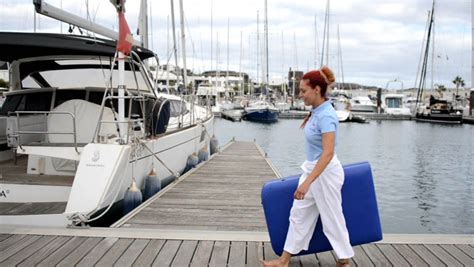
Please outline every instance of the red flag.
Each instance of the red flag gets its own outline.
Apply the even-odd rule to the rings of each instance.
[[[133,38],[123,12],[119,12],[119,39],[117,43],[117,50],[122,53],[126,55],[129,55],[132,48],[134,39]]]

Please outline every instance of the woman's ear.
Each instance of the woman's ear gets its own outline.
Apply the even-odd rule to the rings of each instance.
[[[321,89],[319,85],[318,85],[313,89],[317,92],[316,93],[320,95],[321,93]]]

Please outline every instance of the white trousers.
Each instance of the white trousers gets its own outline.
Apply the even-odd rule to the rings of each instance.
[[[344,172],[341,164],[335,155],[323,172],[311,185],[309,190],[302,200],[294,200],[290,215],[290,223],[288,232],[285,243],[284,250],[294,255],[303,250],[307,250],[317,222],[318,216],[321,216],[323,231],[339,259],[344,259],[353,257],[354,253],[350,243],[345,221],[342,210],[341,188],[344,182]],[[303,183],[315,166],[317,161],[310,162],[306,160],[302,165],[303,173],[299,180],[299,184]]]

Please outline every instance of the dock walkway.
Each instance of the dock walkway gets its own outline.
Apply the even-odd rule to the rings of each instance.
[[[272,250],[266,228],[260,203],[260,191],[264,181],[279,176],[255,143],[233,142],[210,160],[180,178],[110,228],[49,228],[6,226],[0,226],[0,266],[261,266],[258,259],[272,259],[277,257]],[[354,247],[356,255],[351,261],[351,266],[474,266],[474,239],[472,235],[395,235],[385,234],[382,242]],[[335,256],[333,251],[292,258],[290,266],[335,266]]]
[[[264,182],[279,176],[265,157],[264,153],[252,142],[232,142],[224,150],[188,175],[184,177],[167,190],[156,195],[149,201],[114,225],[114,227],[171,229],[176,231],[189,229],[198,230],[241,231],[267,231],[260,199],[260,192]]]

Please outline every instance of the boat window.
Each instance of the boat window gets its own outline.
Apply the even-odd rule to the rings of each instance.
[[[388,108],[400,108],[402,105],[402,99],[400,98],[387,98],[386,100],[386,104]]]
[[[39,92],[37,93],[32,93],[20,95],[16,95],[8,96],[0,112],[1,115],[6,115],[12,111],[49,111],[50,109],[52,94],[52,92]]]
[[[177,100],[170,100],[170,113],[171,117],[176,117],[180,115],[185,114],[188,112],[185,102],[184,102]]]
[[[40,74],[48,83],[51,87],[62,88],[73,88],[96,87],[105,88],[110,86],[109,84],[110,70],[106,69],[94,68],[87,69],[86,67],[81,69],[50,70],[41,72]],[[125,71],[125,81],[127,89],[136,90],[138,85],[138,89],[149,92],[147,84],[140,72],[136,72],[136,83],[133,71]],[[22,83],[23,87],[29,87],[38,86],[30,76],[29,78],[24,79]],[[115,89],[118,85],[118,71],[114,69],[112,79],[112,85]]]
[[[87,91],[81,90],[56,90],[55,104],[54,107],[56,107],[65,102],[69,100],[76,99],[78,99],[85,100],[86,92]]]
[[[11,95],[13,96],[8,96],[3,104],[1,109],[0,110],[0,115],[8,115],[8,112],[11,111],[15,111],[21,101],[23,97],[23,95]]]
[[[22,88],[41,88],[40,84],[37,83],[32,77],[28,76],[22,82]]]

